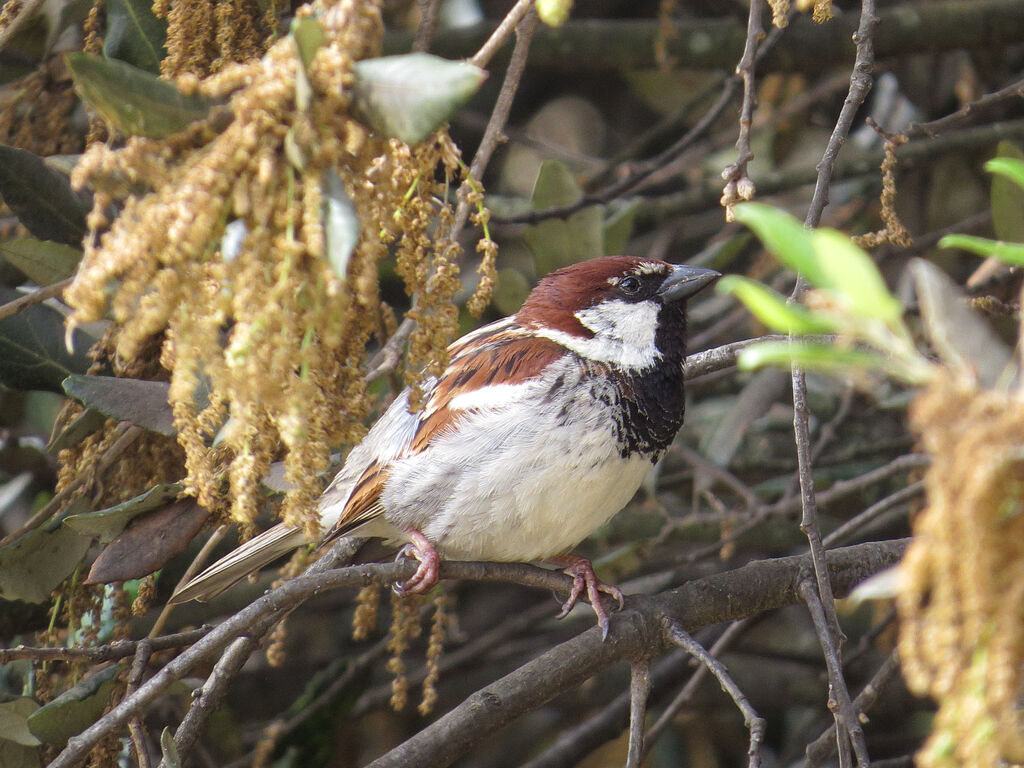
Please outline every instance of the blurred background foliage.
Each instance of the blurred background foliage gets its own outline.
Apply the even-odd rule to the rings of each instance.
[[[358,106],[339,96],[330,115],[298,107],[300,89],[344,94],[357,76],[354,60],[408,51],[430,3],[337,3],[369,26],[326,22],[326,45],[298,5],[218,0],[218,3],[149,3],[148,0],[8,0],[0,13],[0,637],[5,645],[48,643],[56,648],[191,628],[248,604],[276,575],[240,585],[209,604],[162,610],[165,599],[217,524],[227,520],[244,487],[245,512],[234,517],[263,526],[281,512],[287,454],[277,437],[320,452],[308,460],[301,502],[385,402],[457,333],[515,311],[540,275],[580,259],[618,251],[710,266],[773,288],[781,297],[796,277],[740,222],[724,222],[721,171],[735,160],[737,97],[680,152],[662,154],[713,110],[744,48],[747,3],[598,0],[578,4],[565,27],[539,28],[505,133],[508,139],[483,177],[467,187],[476,227],[453,223],[460,187],[500,89],[508,48],[490,65],[491,77],[442,87],[443,107],[425,127],[406,135],[385,119],[418,116],[429,110],[400,96],[397,102],[373,107],[372,83]],[[841,155],[822,225],[863,238],[880,281],[843,277],[849,288],[882,286],[859,304],[906,342],[883,360],[807,358],[815,478],[825,533],[838,543],[894,539],[923,519],[931,425],[1012,426],[998,439],[1004,453],[1020,450],[1016,397],[983,406],[932,386],[928,414],[907,420],[916,385],[963,376],[990,393],[1015,391],[1024,192],[1014,179],[1012,159],[1024,157],[1024,9],[1019,2],[880,1],[876,80]],[[164,322],[117,348],[127,317],[107,314],[123,272],[101,273],[91,315],[66,331],[65,318],[86,303],[60,301],[85,252],[104,258],[98,234],[132,201],[181,188],[178,172],[243,121],[232,100],[262,76],[269,90],[287,82],[263,172],[283,182],[265,196],[298,218],[267,222],[266,231],[290,234],[307,210],[333,240],[316,245],[315,226],[295,239],[296,272],[341,301],[274,336],[287,364],[302,364],[330,395],[331,421],[287,433],[295,425],[270,411],[258,415],[233,404],[245,402],[243,381],[233,390],[193,366],[175,407]],[[406,675],[413,703],[432,668],[441,678],[428,684],[440,714],[486,683],[590,625],[585,610],[558,624],[550,597],[503,584],[445,584],[447,651],[438,661],[436,632],[407,630],[402,664],[386,668],[388,611],[363,617],[367,639],[351,640],[354,595],[344,590],[308,602],[275,640],[272,654],[252,658],[209,723],[195,765],[361,766],[438,715],[388,709],[394,674]],[[789,373],[774,367],[713,372],[688,382],[687,426],[631,506],[579,549],[627,592],[655,592],[754,559],[803,552]],[[848,88],[859,3],[831,3],[832,20],[774,7],[790,21],[759,68],[748,172],[760,199],[803,218],[817,165]],[[929,765],[1020,763],[1013,741],[991,738],[1019,726],[1020,580],[995,588],[977,574],[1013,564],[1020,571],[1019,537],[985,550],[965,528],[942,527],[948,573],[963,560],[999,550],[1008,559],[972,559],[974,583],[952,596],[1016,618],[1015,638],[999,640],[1002,664],[1019,664],[998,692],[998,725],[935,712],[934,701],[914,697],[896,675],[885,678],[865,729],[872,758],[905,765],[931,735]],[[765,761],[778,766],[801,762],[833,719],[826,707],[826,675],[812,624],[801,608],[757,617],[723,656],[734,676],[768,724]],[[38,766],[125,692],[129,664],[12,661],[0,667],[0,764]],[[463,763],[474,766],[622,765],[624,669],[614,669],[517,721]],[[737,766],[746,762],[746,734],[740,713],[710,683],[690,691],[671,707],[693,670],[684,652],[667,654],[653,666],[652,714],[669,713],[649,766]],[[831,334],[844,308],[820,293],[808,313],[769,300],[752,311],[729,294],[705,295],[691,309],[691,352],[779,330]],[[959,645],[919,624],[915,690],[943,699],[962,684],[964,710],[977,713],[997,629],[940,616],[958,628]],[[893,600],[841,605],[847,680],[858,692],[900,642]],[[245,247],[272,266],[282,251],[242,244],[257,225],[225,177],[197,246],[202,261],[245,264]],[[493,0],[445,0],[429,52],[452,61],[473,54],[510,4]],[[421,325],[408,366],[364,383],[367,365],[411,309]],[[180,721],[196,681],[188,678],[150,710],[143,738],[157,756],[161,730]],[[1005,490],[988,500],[1020,522],[1018,465],[976,491]],[[319,369],[311,338],[332,322],[345,359]],[[133,759],[126,738],[93,754],[93,764]],[[415,66],[401,93],[421,92],[441,72]],[[935,687],[927,666],[958,669],[961,681]],[[956,439],[959,452],[940,467],[963,469],[977,454]],[[956,750],[966,722],[986,749]],[[49,291],[47,301],[9,310],[27,291]],[[157,233],[137,263],[174,246]],[[492,298],[481,319],[465,309],[472,295]],[[142,306],[157,291],[145,281],[127,303]],[[279,306],[264,306],[265,322],[277,332]],[[392,164],[363,187],[379,157]],[[226,467],[238,458],[239,476],[225,487]],[[986,161],[1004,157],[1003,172],[986,173]],[[224,528],[218,554],[237,540]]]

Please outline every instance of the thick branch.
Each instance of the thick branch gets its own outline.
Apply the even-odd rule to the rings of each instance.
[[[809,557],[792,557],[753,563],[742,568],[696,580],[654,598],[630,598],[625,611],[613,618],[609,639],[602,643],[600,630],[596,627],[558,646],[475,693],[450,712],[371,764],[372,768],[385,768],[415,765],[423,768],[449,765],[502,726],[618,662],[663,648],[662,615],[673,619],[691,633],[700,628],[800,602],[797,591],[801,570],[809,566]],[[903,551],[905,540],[860,545],[830,552],[828,558],[835,591],[842,595],[867,576],[895,563]]]
[[[876,40],[876,55],[881,58],[968,48],[995,51],[1024,39],[1024,8],[1018,0],[956,0],[952,2],[915,3],[888,8],[879,14],[881,22]],[[531,53],[531,66],[555,66],[562,70],[657,69],[655,40],[663,33],[659,19],[633,21],[571,21],[557,29],[545,27],[539,30]],[[819,71],[826,67],[854,62],[855,50],[852,40],[858,21],[855,14],[844,14],[823,25],[813,24],[805,14],[793,20],[777,46],[758,66],[761,71]],[[667,56],[676,60],[679,68],[732,70],[742,54],[746,37],[745,25],[738,19],[690,19],[674,23],[673,35],[665,36]],[[432,52],[448,58],[470,58],[486,41],[496,26],[490,23],[473,27],[443,30],[434,37]],[[413,44],[413,32],[390,32],[385,39],[385,53],[407,52]],[[509,57],[507,45],[495,56],[493,63],[502,67]]]

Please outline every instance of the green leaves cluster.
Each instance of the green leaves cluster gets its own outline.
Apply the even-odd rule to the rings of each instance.
[[[991,328],[968,308],[958,287],[938,268],[924,259],[915,259],[910,267],[927,341],[944,367],[921,354],[903,317],[904,305],[888,291],[882,276],[869,255],[842,233],[831,229],[809,230],[789,214],[762,204],[748,203],[736,207],[736,219],[749,226],[783,265],[804,276],[813,287],[802,304],[794,303],[762,284],[741,276],[728,276],[719,280],[718,291],[736,296],[766,327],[797,337],[829,334],[830,340],[799,339],[786,343],[765,343],[749,347],[739,358],[740,367],[750,369],[768,365],[789,365],[840,373],[878,371],[912,385],[924,384],[941,369],[990,387],[1012,379],[1012,354]],[[993,186],[993,205],[997,231],[1024,237],[1024,231],[1016,232],[1024,214],[1024,158],[1010,148],[1001,147],[1001,156],[989,161],[984,168],[998,176]],[[1024,264],[1024,243],[952,234],[940,240],[940,247],[956,247],[1014,265]]]

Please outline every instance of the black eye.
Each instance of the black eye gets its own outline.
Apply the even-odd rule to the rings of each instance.
[[[618,286],[623,293],[628,294],[635,294],[640,290],[641,284],[640,280],[634,276],[627,276],[620,280]]]

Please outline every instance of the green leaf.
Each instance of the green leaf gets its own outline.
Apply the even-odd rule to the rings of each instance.
[[[24,697],[9,701],[0,704],[0,740],[13,742],[25,746],[39,746],[42,742],[32,734],[27,725],[27,718],[40,707],[32,698]]]
[[[123,134],[160,138],[182,130],[194,121],[205,117],[216,102],[198,93],[185,96],[171,82],[159,79],[156,75],[123,62],[83,53],[67,54],[67,62],[72,74],[75,90],[83,100],[105,120]]]
[[[492,296],[492,303],[503,315],[512,315],[521,307],[530,292],[530,285],[525,276],[518,270],[511,268],[505,268],[498,271],[496,284]]]
[[[86,408],[57,434],[51,435],[48,451],[55,456],[59,451],[75,445],[86,437],[102,428],[108,418],[97,410]]]
[[[7,741],[0,741],[0,765],[4,768],[41,768],[40,750],[35,747],[29,747]]]
[[[167,25],[166,20],[159,18],[153,13],[151,0],[107,0],[105,6],[107,25],[104,35],[103,53],[107,58],[120,60],[154,74],[160,74],[160,63],[167,53],[165,48]]]
[[[603,206],[591,206],[575,213],[566,219],[548,219],[524,229],[524,238],[534,253],[538,274],[545,274],[555,269],[590,258],[595,254],[603,253]]]
[[[97,721],[104,713],[109,704],[116,685],[116,677],[125,665],[117,664],[105,668],[89,676],[29,716],[28,724],[33,734],[46,743],[63,747],[71,737],[80,733]]]
[[[943,237],[938,244],[940,248],[958,248],[985,257],[992,257],[1012,265],[1024,265],[1024,244],[1006,242],[967,235],[955,234]]]
[[[69,396],[109,417],[128,422],[159,434],[173,437],[177,432],[173,423],[173,411],[168,401],[169,383],[103,376],[83,375],[70,375],[63,382],[63,391]]]
[[[820,315],[812,313],[800,305],[787,303],[785,298],[757,281],[737,275],[729,275],[720,279],[716,287],[718,293],[736,296],[763,324],[775,330],[795,334],[809,334],[829,332],[835,329],[834,323]]]
[[[57,242],[25,238],[0,242],[0,255],[32,280],[42,286],[49,285],[74,275],[83,252],[77,248]]]
[[[160,744],[163,762],[168,768],[182,768],[181,760],[171,731],[169,727],[165,727],[161,733],[160,738]]]
[[[890,293],[879,270],[869,255],[855,244],[843,233],[830,229],[820,229],[811,233],[811,239],[820,258],[819,264],[822,270],[822,287],[826,287],[847,298],[851,304],[850,309],[863,317],[876,318],[888,323],[897,323],[903,314],[902,304]]]
[[[623,205],[618,205],[614,207],[611,213],[605,220],[603,226],[604,251],[605,255],[615,255],[623,252],[633,232],[635,217],[640,205],[639,199],[634,199]]]
[[[19,220],[35,238],[76,245],[80,244],[86,232],[86,217],[91,207],[91,197],[87,194],[80,196],[73,190],[67,177],[47,165],[42,158],[28,152],[0,144],[0,196]]]
[[[57,523],[53,523],[34,530],[0,550],[0,597],[6,600],[22,600],[35,603],[49,600],[50,594],[81,562],[92,543],[91,539]],[[88,501],[80,500],[77,504],[73,502],[69,509],[82,509],[87,507]]]
[[[138,496],[107,509],[68,516],[64,520],[65,524],[79,533],[89,537],[97,538],[102,543],[108,543],[121,533],[125,526],[134,518],[144,513],[163,507],[177,499],[183,489],[183,485],[179,483],[156,485]]]
[[[786,266],[795,272],[802,274],[814,285],[823,287],[825,280],[823,269],[811,238],[811,233],[794,217],[782,210],[760,203],[742,203],[734,207],[735,219],[752,229],[768,250]]]
[[[559,207],[571,205],[579,200],[583,195],[583,190],[570,170],[561,162],[554,160],[546,160],[541,164],[531,197],[531,204],[535,211],[551,207]]]
[[[307,71],[316,53],[327,41],[327,37],[317,19],[312,17],[298,18],[291,24],[290,33],[294,40],[303,68]]]
[[[358,242],[360,234],[359,221],[355,207],[350,198],[339,175],[332,169],[327,169],[323,175],[323,189],[324,197],[322,217],[325,234],[325,242],[328,261],[338,278],[344,282],[347,278],[347,267],[351,256]]]
[[[86,371],[91,363],[86,353],[93,340],[80,331],[76,331],[73,337],[75,352],[69,354],[64,343],[64,319],[60,312],[44,304],[38,304],[0,320],[0,383],[11,388],[25,390],[45,390],[63,393],[61,384],[68,375]],[[6,304],[24,295],[12,289],[0,287],[0,304]]]
[[[812,370],[821,370],[829,372],[841,372],[857,370],[874,371],[883,370],[886,365],[886,358],[879,354],[863,350],[838,347],[834,345],[813,343],[766,342],[746,348],[738,357],[738,367],[742,370],[751,370],[770,365],[789,367],[793,365]]]
[[[449,61],[423,52],[364,60],[355,63],[355,103],[363,120],[379,133],[410,143],[420,142],[451,117],[458,108],[474,95],[487,76],[486,71],[466,62]]]
[[[1019,150],[1014,149],[1017,151],[1013,157],[997,157],[986,162],[984,168],[988,171],[1002,176],[1009,179],[1019,186],[1024,188],[1024,160]],[[1000,155],[1004,150],[1004,145],[1000,144]]]
[[[1024,162],[1024,154],[1013,143],[1004,140],[999,143],[997,152],[999,156],[993,161],[994,165],[985,165],[988,170],[995,172],[992,182],[990,196],[993,226],[997,239],[1012,242],[1024,242]]]

